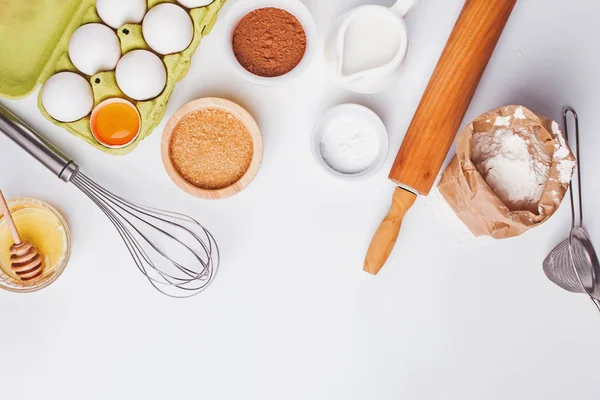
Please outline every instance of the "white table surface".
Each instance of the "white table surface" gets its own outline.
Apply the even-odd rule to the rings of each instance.
[[[219,23],[197,51],[189,75],[176,88],[167,107],[167,117],[190,99],[217,95],[238,101],[255,116],[264,134],[265,156],[258,178],[247,190],[230,199],[210,202],[190,197],[172,184],[162,167],[159,146],[163,124],[130,155],[119,159],[104,155],[45,120],[36,107],[36,94],[20,101],[2,101],[71,156],[100,183],[133,200],[185,212],[199,219],[214,233],[224,253],[219,274],[211,288],[195,298],[179,301],[166,298],[154,291],[136,269],[110,223],[77,189],[56,179],[0,134],[0,185],[8,197],[29,196],[46,200],[64,212],[72,230],[74,246],[70,263],[61,278],[49,288],[29,296],[0,291],[0,399],[289,399],[598,399],[596,364],[600,354],[600,318],[585,297],[566,293],[547,281],[540,266],[545,256],[569,231],[569,208],[566,202],[549,222],[519,238],[503,241],[473,238],[437,195],[419,201],[405,221],[404,230],[389,263],[377,278],[361,272],[362,262],[371,237],[388,207],[393,186],[386,178],[393,159],[462,4],[463,0],[422,0],[407,19],[413,44],[401,80],[385,93],[363,97],[332,86],[320,56],[302,78],[285,87],[263,88],[244,82],[225,61],[223,30]],[[591,0],[520,0],[492,59],[468,113],[467,120],[498,106],[519,103],[549,117],[558,118],[564,105],[573,104],[581,116],[587,229],[600,247],[600,214],[592,210],[600,200],[600,187],[595,176],[599,163],[598,111],[600,107],[599,2]],[[314,120],[329,106],[350,101],[368,105],[381,115],[390,131],[392,151],[383,170],[366,182],[345,182],[325,174],[313,161],[308,140]],[[306,0],[322,33],[341,12],[368,2],[360,0]]]

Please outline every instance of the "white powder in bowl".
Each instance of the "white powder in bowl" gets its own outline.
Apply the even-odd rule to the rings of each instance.
[[[526,129],[520,129],[516,131],[502,127],[503,124],[497,124],[491,132],[477,133],[473,135],[472,142],[471,159],[477,170],[482,176],[493,191],[511,211],[527,211],[537,212],[537,207],[548,179],[552,160],[544,150],[543,145],[535,134]]]
[[[379,154],[381,144],[378,136],[377,129],[372,122],[358,116],[347,115],[343,115],[332,119],[323,127],[320,145],[321,154],[326,163],[332,168],[340,173],[349,174],[355,174],[365,170],[371,166],[376,160]]]

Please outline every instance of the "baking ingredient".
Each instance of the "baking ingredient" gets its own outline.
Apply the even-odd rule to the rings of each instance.
[[[513,115],[516,120],[523,120],[527,119],[527,117],[524,112],[523,107],[517,107]]]
[[[253,11],[245,16],[234,30],[232,42],[234,55],[242,66],[251,73],[263,77],[275,77],[283,75],[294,69],[301,61],[306,51],[307,43],[305,31],[296,17],[284,10],[277,8],[262,8]]]
[[[554,157],[556,159],[563,159],[569,155],[570,151],[562,132],[557,122],[553,121],[551,126],[553,135],[557,136],[558,142],[555,146],[555,150]]]
[[[557,168],[559,172],[559,176],[558,179],[561,184],[568,184],[571,180],[575,169],[577,165],[576,161],[567,158],[571,153],[563,134],[557,122],[553,120],[552,127],[552,133],[558,138],[558,144],[555,145],[555,151],[553,157],[558,163]]]
[[[67,229],[62,218],[58,216],[56,211],[43,203],[30,199],[9,202],[12,216],[22,241],[27,241],[37,248],[43,259],[44,270],[42,279],[47,278],[54,274],[57,268],[68,256],[68,248]],[[19,281],[17,274],[12,270],[9,250],[14,241],[5,220],[0,220],[0,272],[14,280]]]
[[[124,55],[116,66],[116,80],[119,87],[127,96],[139,101],[148,100],[156,97],[162,92],[165,87],[167,78],[166,69],[161,59],[152,52],[145,50],[133,50]]]
[[[142,26],[143,36],[147,44],[156,52],[164,55],[183,51],[189,46],[193,38],[194,32],[192,20],[188,13],[182,8],[176,5],[168,3],[162,3],[150,9],[144,18]]]
[[[26,240],[22,239],[12,217],[11,212],[1,190],[0,193],[0,214],[3,214],[4,220],[8,227],[12,237],[13,243],[9,249],[11,268],[16,274],[21,281],[28,282],[39,279],[43,273],[43,258],[36,247]]]
[[[116,66],[121,56],[120,42],[115,32],[105,25],[97,23],[90,23],[82,26],[75,31],[69,42],[68,52],[70,59],[75,67],[84,74],[93,75],[99,72],[113,70]]]
[[[403,28],[397,19],[391,20],[366,11],[356,13],[346,29],[344,39],[342,65],[342,73],[345,75],[350,75],[383,66],[391,62],[398,53],[400,49],[403,38]]]
[[[494,126],[504,127],[508,127],[510,126],[511,116],[509,115],[507,116],[499,116],[495,119],[494,124]]]
[[[563,184],[567,184],[571,182],[575,169],[577,165],[577,162],[573,160],[561,160],[557,166],[559,172],[559,176],[558,178],[559,182]]]
[[[71,64],[67,52],[69,40],[75,30],[83,24],[101,21],[96,13],[95,0],[88,1],[76,0],[38,0],[34,1],[12,0],[0,0],[0,15],[26,16],[26,21],[21,18],[13,18],[0,24],[0,97],[22,98],[35,90],[38,98],[39,112],[53,124],[58,124],[65,134],[84,141],[85,145],[110,155],[125,155],[135,150],[142,141],[141,139],[122,149],[113,149],[103,146],[92,138],[87,119],[70,123],[63,123],[52,118],[46,111],[41,102],[41,87],[47,79],[56,73],[68,70],[79,73]],[[156,127],[161,121],[173,89],[183,78],[198,46],[202,43],[201,39],[216,31],[210,29],[226,10],[221,9],[227,2],[223,0],[216,0],[208,7],[189,11],[196,29],[193,42],[187,50],[172,57],[165,58],[166,64],[172,63],[168,70],[167,85],[162,95],[148,103],[138,105],[143,122],[140,136],[146,138],[157,132]],[[113,71],[91,77],[81,74],[92,86],[96,105],[107,97],[116,96],[130,99],[118,89]],[[140,25],[131,25],[127,24],[120,27],[117,33],[122,43],[122,55],[133,49],[147,48],[143,38]],[[23,12],[25,5],[34,5],[38,12],[35,18]],[[167,0],[143,0],[142,3],[151,6]],[[116,0],[116,3],[125,7],[129,0]],[[202,65],[203,55],[199,58]]]
[[[138,135],[141,123],[140,115],[134,105],[127,101],[122,99],[110,99],[98,105],[92,114],[90,125],[92,133],[98,142],[109,147],[115,148],[124,147],[133,141]]]
[[[78,74],[71,72],[61,72],[52,76],[43,86],[41,99],[43,107],[50,116],[56,120],[62,122],[72,122],[80,119],[88,115],[92,109],[94,102],[93,94],[91,86],[86,79]]]
[[[320,147],[321,153],[325,161],[330,167],[339,172],[346,174],[354,174],[365,170],[374,163],[379,154],[380,146],[380,141],[377,132],[377,128],[369,121],[358,116],[348,115],[341,115],[335,117],[323,126]]]
[[[136,24],[140,23],[146,14],[147,6],[146,0],[96,0],[96,9],[98,14],[104,23],[113,28],[118,29],[123,25],[127,23],[132,23]]]
[[[533,112],[525,107],[517,105],[511,105],[492,110],[474,119],[463,128],[456,140],[456,155],[449,164],[440,180],[438,188],[455,213],[475,236],[488,236],[498,239],[504,239],[518,236],[544,223],[558,210],[569,187],[558,181],[559,171],[553,148],[560,140],[552,133],[552,120]],[[480,134],[487,136],[494,132],[509,129],[525,141],[527,154],[523,155],[534,163],[542,157],[542,166],[550,163],[547,181],[539,180],[540,185],[544,188],[537,206],[534,202],[521,207],[507,207],[509,201],[499,196],[490,183],[486,183],[486,175],[482,174],[483,168],[477,169],[473,161],[474,137]],[[509,128],[495,126],[496,119],[511,116]],[[569,153],[564,160],[574,160],[573,154]],[[544,151],[545,157],[537,155],[537,151]],[[523,176],[530,176],[526,167]],[[531,142],[530,132],[536,136]],[[544,146],[538,146],[540,141]],[[523,178],[519,177],[517,182]]]
[[[194,8],[206,6],[211,4],[214,0],[178,0],[176,1],[185,7],[190,8]]]
[[[244,123],[231,113],[217,109],[203,109],[189,114],[182,119],[176,127],[171,138],[170,155],[174,167],[183,179],[195,186],[204,189],[216,190],[228,187],[240,180],[249,168],[253,157],[253,141],[250,133]]]
[[[471,159],[477,170],[482,176],[493,191],[511,211],[530,211],[537,214],[538,205],[548,179],[552,160],[543,148],[543,144],[533,132],[525,128],[521,128],[516,130],[505,128],[503,122],[497,120],[493,129],[489,132],[475,133],[472,138],[472,148]]]

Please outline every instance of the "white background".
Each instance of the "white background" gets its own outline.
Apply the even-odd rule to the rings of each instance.
[[[191,214],[212,230],[224,252],[220,272],[211,289],[194,298],[178,302],[159,295],[140,275],[110,223],[75,187],[60,182],[0,134],[0,185],[8,197],[29,196],[46,200],[63,211],[72,229],[74,246],[70,264],[55,285],[29,296],[0,292],[0,397],[4,399],[289,399],[598,399],[596,363],[600,355],[600,318],[585,297],[564,292],[546,280],[540,265],[545,256],[569,231],[569,209],[567,201],[549,222],[519,238],[502,241],[472,238],[438,196],[420,199],[406,219],[402,235],[388,264],[376,278],[360,271],[371,236],[388,208],[393,187],[386,175],[463,2],[459,0],[422,0],[407,18],[412,42],[401,80],[381,95],[360,96],[333,87],[320,56],[302,78],[285,87],[263,88],[243,81],[226,62],[222,27],[219,23],[197,51],[189,75],[176,87],[167,109],[167,117],[189,100],[207,96],[222,96],[239,102],[255,116],[264,134],[265,156],[259,176],[247,190],[230,199],[212,202],[189,197],[171,182],[162,168],[159,146],[163,124],[131,155],[118,159],[101,153],[45,120],[37,109],[35,94],[21,101],[2,101],[70,155],[98,182],[134,200]],[[599,2],[591,0],[519,0],[465,120],[499,106],[518,103],[557,120],[566,104],[575,106],[581,117],[587,229],[600,247],[600,213],[593,211],[600,198],[596,173],[599,163],[598,111],[600,107]],[[369,106],[382,116],[390,132],[392,150],[384,169],[366,182],[338,181],[318,168],[310,152],[309,138],[314,120],[330,106],[350,101]],[[368,2],[356,0],[306,0],[322,34],[343,11]],[[391,6],[391,0],[372,1]]]

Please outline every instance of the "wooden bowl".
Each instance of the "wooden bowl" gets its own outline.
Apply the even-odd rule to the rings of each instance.
[[[161,146],[162,161],[168,175],[182,190],[194,196],[206,199],[220,199],[229,197],[238,193],[250,184],[257,174],[261,164],[263,151],[262,136],[258,126],[253,117],[242,107],[228,100],[217,98],[203,98],[192,101],[180,108],[169,120],[163,131]],[[249,167],[245,174],[238,181],[231,185],[220,189],[206,189],[195,186],[183,178],[177,171],[173,165],[171,158],[170,149],[171,140],[174,130],[182,119],[189,114],[203,109],[217,109],[231,113],[243,123],[251,135],[253,143],[253,156]]]

